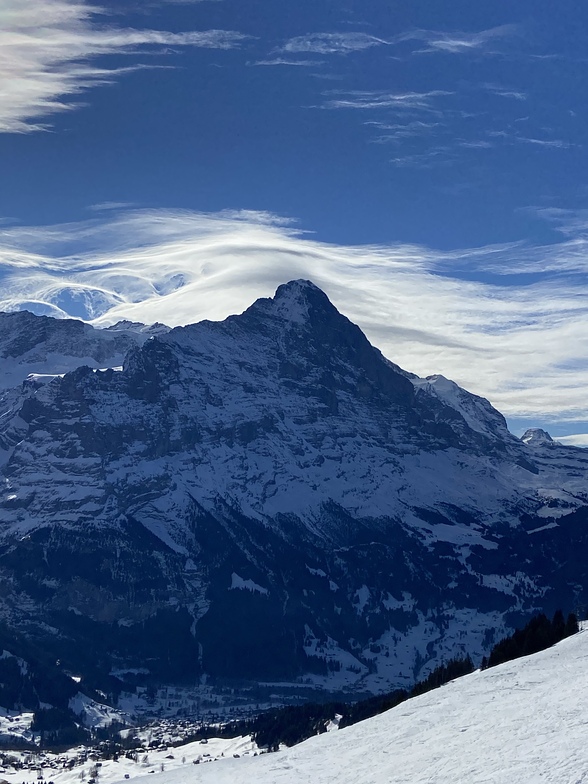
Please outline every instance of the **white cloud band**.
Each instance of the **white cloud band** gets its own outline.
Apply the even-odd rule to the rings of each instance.
[[[42,228],[3,228],[0,232],[0,310],[27,308],[60,316],[73,315],[104,324],[125,318],[146,322],[160,321],[173,325],[223,317],[244,310],[256,297],[269,295],[281,282],[300,277],[310,278],[327,292],[336,306],[364,329],[370,339],[393,361],[421,375],[441,373],[489,399],[507,415],[567,421],[588,419],[588,303],[585,296],[585,278],[588,271],[588,240],[575,236],[549,247],[528,247],[516,244],[450,252],[405,245],[351,247],[317,242],[266,213],[226,213],[207,215],[188,212],[129,211],[119,214],[109,211],[86,223]],[[533,283],[523,281],[526,272],[533,272]],[[523,275],[514,284],[507,273]]]

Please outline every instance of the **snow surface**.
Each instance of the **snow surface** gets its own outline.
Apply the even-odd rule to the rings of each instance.
[[[435,396],[452,408],[460,415],[471,429],[482,434],[491,436],[496,434],[497,430],[507,431],[506,423],[501,417],[497,417],[497,413],[486,399],[468,392],[449,379],[441,375],[433,375],[423,378],[411,375],[409,377],[414,386],[422,391]]]
[[[231,583],[230,590],[247,590],[251,592],[257,592],[266,595],[269,593],[267,589],[259,585],[250,579],[244,579],[237,574],[233,572],[231,576]]]
[[[32,737],[31,726],[34,716],[33,712],[27,712],[19,713],[2,708],[0,708],[0,735],[3,745],[9,746],[19,741],[30,742]]]
[[[83,722],[85,727],[106,727],[115,722],[126,724],[129,718],[123,713],[114,709],[110,706],[99,703],[91,699],[79,691],[75,696],[70,699],[68,706]]]
[[[10,765],[0,766],[0,778],[10,784],[19,784],[37,781],[51,781],[55,784],[85,784],[91,779],[101,784],[110,784],[115,781],[142,778],[146,773],[150,782],[156,772],[176,770],[184,776],[179,780],[188,780],[195,765],[202,765],[226,758],[253,756],[259,752],[252,739],[248,736],[229,739],[213,738],[204,742],[198,741],[175,747],[163,743],[156,748],[141,748],[136,755],[122,756],[117,760],[102,759],[90,750],[80,747],[58,754],[49,752],[21,751],[9,751],[6,756],[25,765],[16,771]],[[150,731],[141,732],[147,742]],[[26,740],[30,740],[30,733],[21,735]]]
[[[254,758],[222,760],[214,764],[176,770],[137,779],[136,784],[146,780],[151,784],[187,784],[200,782],[220,784],[299,784],[306,781],[315,784],[438,784],[575,784],[588,781],[588,746],[586,739],[588,724],[588,632],[583,631],[546,651],[458,679],[439,689],[408,701],[388,712],[351,727],[318,736],[290,749]]]

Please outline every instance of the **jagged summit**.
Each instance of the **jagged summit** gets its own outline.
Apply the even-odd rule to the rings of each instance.
[[[536,446],[541,446],[555,443],[548,432],[540,428],[530,428],[525,431],[520,440],[527,445]]]
[[[161,334],[171,331],[170,327],[160,322],[156,322],[152,324],[145,324],[141,322],[135,322],[127,319],[120,320],[114,324],[103,327],[96,328],[104,333],[113,332],[124,332],[135,333],[139,335],[145,334],[149,335]]]
[[[295,298],[313,299],[317,300],[328,301],[328,298],[324,291],[309,279],[294,279],[286,283],[278,285],[273,300],[290,299]]]
[[[332,313],[336,310],[324,292],[309,280],[298,279],[279,286],[273,298],[274,312],[283,318],[294,323],[305,323],[311,316],[313,311],[321,310]]]
[[[267,315],[297,325],[307,324],[321,315],[337,316],[343,318],[324,292],[311,281],[302,279],[296,279],[279,286],[273,297],[261,298],[257,300],[246,310],[245,314]]]

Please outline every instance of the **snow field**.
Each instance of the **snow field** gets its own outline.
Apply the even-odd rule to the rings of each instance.
[[[61,754],[10,751],[7,755],[27,762],[28,769],[13,770],[9,767],[0,767],[0,778],[12,784],[36,784],[37,780],[62,784],[86,784],[92,777],[96,784],[112,784],[116,781],[124,781],[147,777],[149,781],[155,779],[154,773],[177,771],[180,776],[179,781],[189,780],[198,760],[198,766],[228,757],[232,759],[234,754],[244,757],[260,752],[249,737],[229,739],[212,738],[205,743],[197,741],[182,746],[138,751],[137,761],[122,756],[117,760],[92,759],[92,753],[85,761],[79,761],[85,749],[77,748]],[[72,768],[67,767],[71,760]]]

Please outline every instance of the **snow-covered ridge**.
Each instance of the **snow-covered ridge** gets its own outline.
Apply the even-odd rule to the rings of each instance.
[[[461,388],[454,382],[441,375],[433,375],[423,379],[416,377],[411,379],[416,388],[436,396],[457,413],[471,429],[482,434],[492,437],[498,433],[507,438],[507,426],[504,417],[484,398],[472,394]]]
[[[73,319],[57,319],[45,316],[38,316],[26,311],[7,313],[0,313],[0,389],[17,386],[30,375],[47,380],[85,365],[97,369],[122,365],[125,356],[132,347],[143,344],[151,335],[164,334],[169,328],[158,324],[151,326],[130,322],[120,322],[105,329],[97,329],[86,323]]]

